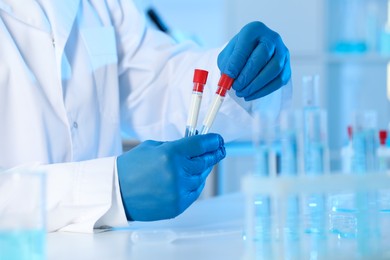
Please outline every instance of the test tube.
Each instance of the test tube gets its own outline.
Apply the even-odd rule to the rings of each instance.
[[[298,122],[301,118],[298,117],[298,113],[288,110],[282,110],[280,113],[280,130],[279,134],[280,138],[280,146],[279,165],[277,174],[283,176],[294,176],[298,175],[299,169],[299,164],[301,155],[298,149],[299,143],[298,134],[301,130],[298,127]]]
[[[200,133],[203,134],[207,134],[213,123],[215,119],[216,115],[220,108],[223,102],[227,92],[231,87],[234,81],[235,80],[225,74],[222,74],[218,84],[218,89],[217,89],[215,97],[211,106],[209,109],[207,114],[203,122],[203,124],[202,129]]]
[[[208,75],[208,71],[203,70],[199,69],[195,69],[194,73],[193,82],[193,90],[192,94],[190,107],[186,126],[185,137],[187,137],[192,136],[196,134],[196,128],[198,117],[200,106],[201,104],[204,87],[206,83]]]
[[[352,172],[360,174],[370,172],[374,172],[377,170],[376,159],[376,151],[378,144],[376,137],[377,125],[377,113],[374,111],[358,111],[353,113],[353,132],[354,132],[352,140],[354,156],[353,155]]]

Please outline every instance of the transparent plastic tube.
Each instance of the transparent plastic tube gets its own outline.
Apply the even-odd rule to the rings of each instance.
[[[352,170],[355,173],[360,174],[368,172],[373,172],[377,170],[376,151],[379,143],[376,138],[377,124],[377,114],[373,111],[364,111],[362,112],[356,112],[353,117],[353,136],[352,140],[354,156],[353,155]]]
[[[303,122],[303,159],[304,173],[307,175],[322,175],[329,171],[328,160],[327,120],[327,112],[319,106],[319,78],[316,74],[315,76],[307,76],[303,78],[302,86],[304,95]],[[322,194],[313,193],[307,195],[303,198],[305,222],[305,227],[306,233],[314,234],[319,239],[325,236],[327,228],[325,207],[327,198]]]
[[[387,145],[388,133],[386,130],[380,130],[378,135],[380,141],[380,145],[377,150],[378,166],[378,171],[382,174],[387,174],[390,169],[390,149]],[[378,193],[378,202],[380,210],[385,213],[390,213],[390,187],[389,189],[383,190],[379,190]]]
[[[270,116],[265,112],[258,112],[254,114],[253,129],[252,133],[253,133],[252,141],[254,150],[254,158],[255,168],[253,174],[262,177],[269,177],[270,173],[270,168],[269,164],[270,160],[270,138],[271,140],[270,131]],[[261,243],[269,243],[272,238],[272,222],[271,201],[268,195],[257,194],[253,196],[254,210],[254,239]]]
[[[199,112],[201,104],[203,94],[204,86],[206,83],[208,75],[208,72],[204,70],[196,69],[195,68],[193,82],[194,83],[189,112],[187,120],[185,135],[185,137],[192,136],[196,134],[196,129],[198,117]]]
[[[207,134],[209,131],[223,102],[227,92],[231,87],[234,81],[234,80],[227,75],[226,74],[222,74],[218,84],[218,88],[211,106],[210,107],[203,122],[203,125],[200,134]]]
[[[282,111],[280,115],[280,129],[279,133],[280,139],[280,171],[277,175],[284,176],[293,176],[297,177],[299,165],[298,164],[300,155],[298,149],[298,134],[299,130],[298,123],[298,115],[291,111]],[[285,220],[282,226],[278,228],[283,232],[284,242],[286,245],[290,245],[288,252],[293,252],[293,245],[299,238],[300,221],[299,218],[300,214],[299,205],[299,196],[295,194],[289,194],[287,197],[283,205],[285,213]]]
[[[320,175],[325,173],[329,171],[328,159],[327,152],[328,147],[327,142],[327,115],[325,110],[315,107],[308,107],[303,111],[304,121],[303,139],[304,147],[304,168],[305,174],[310,175]]]
[[[278,175],[287,176],[295,176],[298,174],[299,160],[300,155],[298,149],[298,130],[298,118],[297,114],[291,111],[282,111],[280,115],[281,122],[280,125],[280,165]]]

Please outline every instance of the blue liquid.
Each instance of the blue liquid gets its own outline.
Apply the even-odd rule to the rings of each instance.
[[[306,198],[305,205],[306,224],[305,233],[310,234],[314,234],[319,237],[324,237],[326,234],[326,224],[325,200],[325,196],[322,194],[308,194]]]
[[[375,134],[374,130],[364,130],[366,131],[361,131],[354,133],[353,142],[353,146],[354,154],[352,166],[353,173],[359,173],[359,174],[376,171],[377,170],[376,163],[376,153],[377,145],[375,139]]]
[[[274,254],[272,246],[273,242],[272,232],[271,207],[271,201],[269,196],[261,195],[256,195],[254,198],[255,223],[254,230],[255,234],[254,235],[254,239],[256,251],[255,256],[256,254],[256,260],[262,260],[275,259]]]
[[[332,209],[330,216],[330,231],[338,235],[339,238],[359,239],[356,241],[365,244],[364,240],[380,237],[379,229],[378,216],[377,197],[375,192],[361,192],[359,193],[344,193],[333,196]]]
[[[278,172],[277,171],[278,175],[281,175],[288,176],[288,175],[292,176],[296,176],[298,171],[297,158],[298,160],[298,149],[297,138],[294,132],[289,133],[287,132],[288,133],[283,133],[280,143],[281,148],[280,149],[280,162],[279,160],[280,168]]]
[[[46,258],[46,247],[45,249],[46,234],[44,230],[17,230],[13,231],[0,231],[0,260],[41,260]]]
[[[256,149],[255,154],[255,162],[256,164],[255,175],[257,175],[265,177],[269,175],[269,154],[266,145],[261,145],[261,146],[254,148]]]
[[[357,234],[357,220],[356,216],[357,212],[355,202],[355,194],[351,193],[339,193],[341,194],[336,194],[332,196],[331,200],[332,208],[330,214],[330,231],[335,234],[337,234],[339,238],[355,238]]]
[[[270,242],[272,238],[271,227],[271,202],[269,196],[257,195],[254,202],[255,203],[254,207],[255,213],[255,241],[266,242]]]
[[[299,200],[298,196],[294,195],[291,195],[286,198],[286,217],[284,227],[284,236],[287,241],[295,241],[299,240],[300,221],[299,214]]]
[[[324,138],[322,117],[324,116],[321,109],[315,107],[311,108],[306,108],[304,112],[304,168],[305,174],[310,175],[322,175],[325,170],[325,152],[326,142]]]
[[[334,52],[339,53],[363,53],[367,51],[368,47],[366,43],[361,41],[351,42],[353,41],[349,42],[345,41],[346,42],[340,42],[335,45],[333,49]]]

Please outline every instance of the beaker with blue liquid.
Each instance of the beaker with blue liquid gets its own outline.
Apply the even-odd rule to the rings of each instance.
[[[41,260],[46,259],[46,228],[45,224],[46,220],[45,215],[45,186],[44,175],[39,172],[33,172],[19,168],[7,171],[0,172],[0,189],[1,193],[0,202],[0,259],[15,260]]]

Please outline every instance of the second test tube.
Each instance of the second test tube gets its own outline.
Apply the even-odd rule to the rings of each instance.
[[[186,126],[185,137],[192,136],[196,134],[196,129],[199,111],[202,99],[203,94],[204,86],[206,83],[208,75],[208,72],[204,70],[196,69],[195,69],[193,81],[194,82],[192,95],[191,100],[191,102]]]

